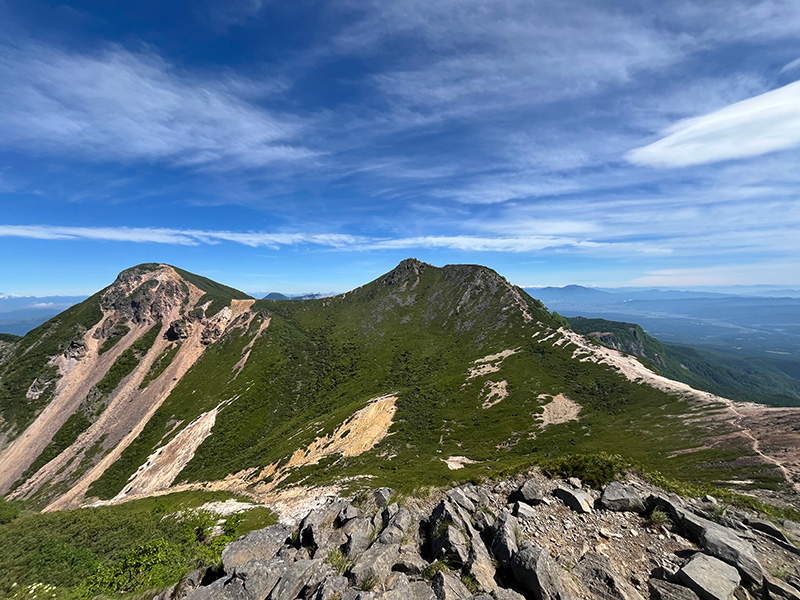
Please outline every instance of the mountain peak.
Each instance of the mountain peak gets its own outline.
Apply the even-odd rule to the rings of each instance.
[[[391,271],[383,277],[382,282],[386,285],[391,285],[404,282],[408,280],[412,277],[417,277],[427,268],[431,268],[432,265],[422,262],[415,258],[409,258],[402,261]]]

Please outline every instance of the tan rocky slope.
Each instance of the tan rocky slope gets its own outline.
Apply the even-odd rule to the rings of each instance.
[[[466,484],[423,500],[408,499],[399,507],[391,490],[383,487],[350,500],[332,497],[297,519],[250,533],[224,548],[221,569],[192,572],[153,600],[224,600],[542,600],[743,600],[795,600],[800,597],[800,552],[796,545],[800,524],[785,520],[769,522],[752,513],[720,504],[715,498],[684,500],[633,477],[626,482],[611,482],[601,491],[584,487],[579,479],[550,480],[536,471],[518,479],[490,482],[480,486]]]
[[[168,266],[162,265],[152,270],[134,269],[123,272],[101,296],[102,319],[62,354],[51,359],[59,374],[52,400],[30,426],[0,453],[0,491],[6,492],[33,463],[69,418],[84,407],[92,392],[122,355],[153,328],[158,329],[154,341],[130,372],[122,378],[104,400],[105,408],[74,442],[30,476],[12,492],[11,498],[29,499],[46,487],[49,498],[58,499],[51,508],[71,506],[73,498],[81,498],[87,488],[136,436],[183,376],[206,350],[226,331],[234,327],[246,328],[255,315],[248,310],[254,300],[234,301],[214,315],[206,318],[197,303],[205,293]],[[142,386],[158,358],[170,352],[175,355],[162,372]],[[100,350],[118,324],[127,324],[128,330],[110,349],[101,354]]]

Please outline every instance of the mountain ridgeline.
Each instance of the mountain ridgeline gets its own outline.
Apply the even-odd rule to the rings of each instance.
[[[146,264],[123,271],[112,285],[25,335],[0,339],[0,492],[48,510],[66,509],[93,502],[117,502],[175,491],[219,489],[262,499],[296,484],[347,489],[386,484],[401,489],[445,485],[452,480],[503,474],[564,453],[612,452],[664,473],[703,482],[742,481],[745,486],[775,488],[785,485],[784,473],[746,437],[732,432],[726,403],[657,376],[640,363],[565,328],[564,320],[490,269],[473,265],[432,266],[410,258],[379,278],[346,294],[314,300],[255,300],[237,290],[164,264]]]

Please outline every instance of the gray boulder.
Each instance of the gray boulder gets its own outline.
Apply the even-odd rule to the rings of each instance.
[[[495,520],[493,516],[481,508],[479,508],[472,514],[472,518],[476,528],[480,531],[484,531],[489,529],[493,524]]]
[[[225,586],[226,593],[233,598],[250,598],[261,600],[267,597],[291,564],[281,559],[274,558],[269,560],[255,559],[237,567],[231,579]]]
[[[652,600],[700,600],[695,592],[684,586],[658,579],[651,578],[648,582],[650,594]]]
[[[525,541],[511,560],[510,565],[515,578],[522,588],[537,600],[566,600],[572,598],[564,584],[561,569],[550,556],[546,549],[534,546],[529,542]]]
[[[467,496],[461,488],[457,488],[447,493],[447,497],[455,504],[463,508],[469,512],[474,512],[476,507],[474,502],[469,498]]]
[[[393,570],[413,576],[420,576],[424,570],[428,567],[430,563],[420,556],[417,552],[404,550],[402,547],[400,553],[393,566]]]
[[[343,596],[349,586],[349,580],[343,576],[334,574],[326,577],[321,583],[313,597],[313,600],[334,600]]]
[[[513,513],[517,518],[535,518],[536,512],[534,508],[528,504],[521,501],[517,501],[514,506]]]
[[[703,600],[732,600],[734,592],[740,583],[740,576],[736,568],[718,559],[702,553],[697,553],[678,571],[677,576],[679,581],[694,591]]]
[[[501,565],[507,565],[513,556],[518,550],[516,533],[519,527],[517,519],[511,514],[503,511],[489,530],[489,539],[491,539],[491,550],[495,557]]]
[[[410,530],[412,523],[411,513],[405,508],[400,508],[390,519],[386,527],[378,538],[378,542],[384,544],[400,544],[407,532]]]
[[[625,511],[641,513],[645,510],[644,503],[638,492],[634,487],[622,484],[618,482],[611,482],[603,491],[600,501],[601,506],[607,509],[615,511]]]
[[[765,588],[769,595],[770,599],[781,600],[800,600],[800,590],[789,583],[769,575],[765,575]]]
[[[336,522],[341,526],[345,524],[349,521],[358,517],[364,516],[363,514],[359,509],[348,503],[342,508],[337,516]]]
[[[274,557],[288,539],[291,531],[289,527],[279,524],[251,532],[226,546],[222,553],[222,561],[224,572],[229,575],[233,574],[235,568],[251,560],[256,559],[268,560]]]
[[[513,590],[506,588],[498,587],[490,593],[494,600],[525,600],[525,597],[521,594]]]
[[[460,579],[449,573],[445,573],[439,570],[434,576],[431,583],[432,590],[437,600],[464,600],[473,596]]]
[[[300,560],[289,565],[271,591],[267,597],[270,600],[296,600],[304,589],[311,593],[329,576],[333,574],[332,568],[320,559],[313,560]]]
[[[393,493],[392,489],[385,487],[381,487],[383,488],[378,488],[373,491],[373,499],[378,508],[383,508],[387,506],[391,497]]]
[[[369,546],[374,529],[370,519],[363,517],[357,517],[348,521],[340,531],[345,535],[346,541],[343,545],[344,552],[351,558],[364,552]]]
[[[364,583],[371,579],[377,583],[383,583],[390,574],[399,554],[399,545],[375,544],[357,558],[350,570],[350,575],[356,587],[362,587]]]
[[[411,595],[409,600],[436,600],[436,596],[433,591],[432,587],[424,581],[416,581],[410,583],[410,587]]]
[[[776,525],[769,521],[761,519],[747,519],[746,524],[753,529],[767,534],[783,542],[789,542],[784,533]]]
[[[583,556],[573,570],[573,574],[595,598],[602,600],[644,600],[632,585],[613,568],[608,557],[593,551],[589,551]]]
[[[429,530],[431,542],[431,551],[434,558],[439,559],[445,558],[455,566],[459,567],[465,564],[469,557],[469,551],[465,534],[466,528],[456,507],[448,499],[444,499],[434,508],[429,521]]]
[[[733,531],[719,526],[706,528],[701,539],[701,544],[705,552],[728,563],[737,568],[746,580],[758,586],[763,583],[763,569],[755,555],[752,545],[738,537]]]
[[[553,494],[564,502],[564,504],[574,511],[583,514],[587,514],[592,512],[592,499],[585,491],[578,489],[567,488],[563,486],[559,486],[554,490]]]
[[[545,490],[539,485],[537,481],[533,479],[530,479],[521,484],[520,487],[511,495],[511,499],[524,502],[529,505],[534,506],[542,503],[545,496]]]

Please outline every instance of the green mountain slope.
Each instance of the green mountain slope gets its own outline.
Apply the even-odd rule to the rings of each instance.
[[[257,301],[251,309],[270,319],[268,328],[254,342],[248,361],[234,379],[235,366],[255,334],[256,319],[246,334],[236,332],[224,337],[197,362],[123,455],[91,487],[88,494],[107,499],[122,491],[128,480],[156,449],[178,435],[174,422],[189,423],[234,398],[217,413],[214,427],[175,481],[196,484],[239,473],[231,484],[241,491],[269,490],[292,455],[332,432],[372,399],[390,393],[398,398],[389,437],[357,456],[327,455],[318,464],[300,465],[282,483],[331,484],[345,477],[370,477],[371,484],[386,483],[396,487],[443,484],[455,477],[480,476],[535,462],[539,458],[567,452],[613,451],[673,473],[711,481],[742,471],[753,481],[776,483],[774,468],[760,464],[741,465],[735,460],[751,451],[734,441],[666,460],[671,451],[693,447],[714,434],[714,424],[687,424],[683,417],[711,409],[689,405],[675,396],[627,380],[609,367],[574,359],[575,348],[556,331],[560,323],[538,302],[484,266],[456,265],[437,268],[409,259],[387,275],[344,295],[312,301]],[[546,403],[561,393],[581,406],[580,419],[543,428],[539,422]],[[469,373],[483,357],[511,350],[507,358],[484,363],[498,368],[470,378]],[[456,455],[470,459],[461,470],[452,471],[445,460]]]
[[[645,333],[640,326],[630,323],[576,317],[568,319],[571,327],[579,333],[591,336],[607,346],[632,354],[644,360],[656,371],[668,378],[684,382],[696,388],[736,400],[751,401],[782,406],[800,406],[800,378],[791,375],[782,368],[784,361],[755,358],[741,358],[708,349],[699,349],[676,344],[665,344]]]
[[[90,499],[131,499],[170,491],[214,489],[263,498],[292,484],[351,486],[386,484],[401,490],[502,473],[567,453],[612,452],[670,475],[705,482],[744,480],[756,487],[777,487],[782,480],[776,467],[755,455],[749,439],[737,435],[723,403],[701,402],[679,387],[668,393],[642,383],[641,373],[622,373],[582,337],[562,328],[564,320],[490,269],[474,265],[431,266],[410,258],[386,275],[343,295],[313,300],[253,300],[241,292],[166,265],[148,264],[124,271],[111,286],[16,342],[0,373],[5,449],[0,445],[0,484],[13,491],[11,497],[54,509],[72,508]],[[46,384],[30,385],[44,373]]]

